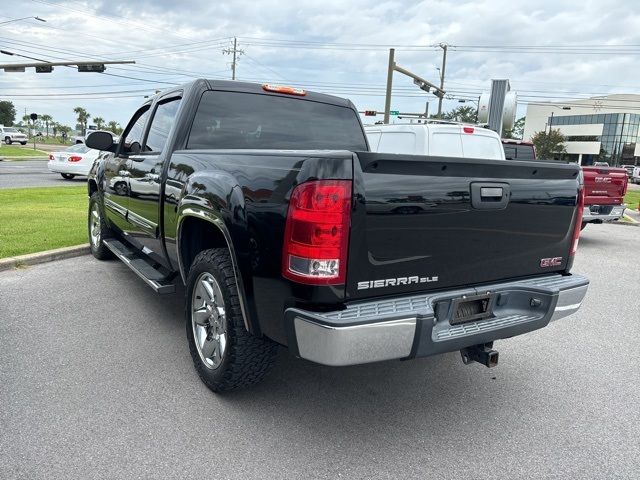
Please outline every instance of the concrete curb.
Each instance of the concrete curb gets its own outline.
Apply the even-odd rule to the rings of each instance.
[[[64,259],[76,257],[90,253],[89,243],[76,246],[66,247],[40,252],[8,258],[0,259],[0,271],[8,270],[20,266],[33,265]]]

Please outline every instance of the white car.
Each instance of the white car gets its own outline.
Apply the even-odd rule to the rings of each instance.
[[[87,176],[95,160],[99,155],[101,151],[92,149],[83,144],[76,144],[63,151],[54,152],[49,155],[48,169],[52,172],[56,173],[60,173],[63,178],[68,179],[72,179],[76,176]]]
[[[365,126],[365,130],[370,146],[371,151],[375,152],[418,155],[505,160],[505,155],[500,136],[495,132],[481,126],[466,124],[449,123],[438,121],[433,121],[428,123],[412,124],[386,124]]]
[[[17,129],[13,127],[8,127],[0,126],[0,137],[7,145],[11,145],[13,143],[19,143],[23,145],[26,145],[28,139],[26,135]]]
[[[635,166],[633,169],[633,171],[630,180],[633,183],[640,184],[640,166]]]

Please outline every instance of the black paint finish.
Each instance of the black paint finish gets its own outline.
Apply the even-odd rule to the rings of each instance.
[[[121,152],[105,155],[92,171],[89,181],[95,181],[106,203],[117,201],[121,214],[111,211],[108,218],[114,228],[136,247],[149,249],[157,262],[175,272],[190,267],[183,264],[179,249],[188,243],[179,237],[181,223],[187,220],[214,224],[231,247],[244,296],[250,328],[286,345],[284,309],[294,306],[315,310],[338,310],[345,301],[480,283],[550,272],[538,266],[540,258],[563,256],[563,264],[555,270],[566,270],[578,189],[577,166],[539,162],[504,162],[396,155],[340,150],[187,150],[187,141],[195,113],[203,91],[218,90],[277,96],[281,94],[263,92],[259,85],[199,80],[161,95],[151,106],[152,113],[161,100],[180,93],[183,99],[164,151],[139,161]],[[289,197],[294,186],[311,179],[353,179],[354,192],[346,286],[308,286],[294,283],[281,277],[281,252]],[[496,182],[509,185],[509,198],[505,208],[485,210],[471,207],[470,190],[471,182]],[[358,282],[411,276],[439,278],[436,282],[357,290]],[[357,122],[354,105],[344,99],[311,93],[300,101],[322,102],[351,109]],[[117,190],[113,178],[129,168],[134,174],[125,176],[126,189]],[[151,190],[132,184],[146,178],[158,186]]]

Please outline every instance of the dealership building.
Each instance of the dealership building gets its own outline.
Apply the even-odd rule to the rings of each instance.
[[[562,158],[584,165],[591,165],[597,161],[608,162],[611,166],[630,165],[640,165],[640,144],[638,140],[640,121],[640,95],[622,94],[594,97],[587,99],[570,100],[563,102],[528,103],[523,138],[528,141],[536,132],[547,131],[551,128],[559,130],[566,138],[566,153]]]

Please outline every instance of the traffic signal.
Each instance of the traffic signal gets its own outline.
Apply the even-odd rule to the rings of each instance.
[[[377,114],[378,113],[374,110],[366,110],[364,113],[365,116],[376,116]]]

